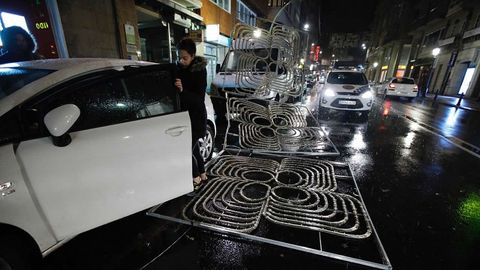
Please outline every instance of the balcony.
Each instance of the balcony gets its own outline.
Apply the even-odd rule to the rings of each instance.
[[[471,30],[464,32],[463,38],[465,39],[466,38],[472,37],[480,34],[480,27],[476,27],[478,28],[475,28]]]
[[[444,46],[450,44],[451,44],[455,41],[455,37],[451,37],[446,39],[440,40],[438,40],[438,45],[439,47]]]
[[[191,10],[194,9],[199,9],[202,7],[202,3],[201,0],[173,0],[171,1],[186,8]]]

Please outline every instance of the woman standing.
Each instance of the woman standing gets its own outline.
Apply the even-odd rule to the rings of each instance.
[[[177,76],[175,84],[180,94],[181,106],[183,110],[188,110],[191,122],[192,136],[192,146],[193,158],[192,162],[193,166],[192,170],[194,186],[197,186],[207,179],[204,166],[204,160],[200,153],[199,144],[199,139],[204,137],[206,132],[207,118],[207,114],[204,101],[205,97],[205,92],[207,84],[207,73],[206,69],[207,61],[202,57],[196,56],[196,47],[195,43],[192,39],[186,38],[181,40],[177,46],[178,56],[179,56]]]
[[[12,26],[4,29],[0,32],[0,38],[3,43],[3,47],[0,51],[0,64],[8,63],[12,62],[29,61],[34,60],[43,59],[43,57],[37,53],[37,45],[33,36],[26,31],[22,28],[18,26]]]

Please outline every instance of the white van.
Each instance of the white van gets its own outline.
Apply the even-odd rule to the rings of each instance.
[[[277,60],[282,51],[277,48],[269,48],[259,43],[255,44],[252,40],[247,42],[243,41],[234,41],[232,47],[228,52],[221,66],[217,66],[217,73],[212,83],[210,94],[217,116],[223,116],[225,111],[225,93],[231,93],[235,95],[246,95],[268,100],[279,99],[282,95],[276,94],[279,92],[270,90],[287,87],[291,74],[286,74],[284,67],[277,67]],[[244,67],[250,67],[249,69]]]

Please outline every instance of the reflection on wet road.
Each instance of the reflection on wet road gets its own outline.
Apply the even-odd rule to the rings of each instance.
[[[480,118],[479,113],[457,110],[453,107],[426,107],[419,103],[411,103],[401,100],[385,100],[378,99],[368,119],[361,119],[354,113],[336,112],[320,113],[319,119],[329,132],[330,137],[341,153],[340,160],[350,163],[356,174],[356,178],[365,201],[394,269],[472,269],[479,263],[480,237],[480,176],[476,170],[480,164],[480,159],[445,139],[454,137],[479,146],[479,137],[475,129]]]
[[[341,154],[338,158],[330,158],[338,161],[350,163],[367,208],[394,269],[478,269],[480,262],[480,174],[476,171],[480,166],[480,159],[462,148],[452,137],[480,147],[478,129],[480,118],[479,113],[460,110],[445,106],[432,106],[421,101],[408,102],[401,100],[377,100],[368,118],[363,118],[355,113],[335,112],[326,113],[318,108],[317,94],[313,93],[302,101],[316,116]],[[47,260],[49,269],[139,269],[142,265],[149,269],[317,269],[358,269],[353,266],[301,252],[194,229],[183,235],[187,226],[174,227],[165,229],[165,223],[153,220],[140,213],[114,224],[100,228],[76,238]],[[354,249],[356,244],[352,243],[341,248]],[[299,231],[292,231],[292,238],[299,237]],[[217,140],[224,141],[221,135]]]

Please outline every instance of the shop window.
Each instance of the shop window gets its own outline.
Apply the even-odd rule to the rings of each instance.
[[[11,13],[4,12],[0,12],[0,31],[4,29],[5,28],[13,26],[19,26],[23,28],[25,30],[30,33],[29,29],[28,29],[26,20],[24,16],[19,15]],[[3,46],[3,43],[0,39],[0,46]]]

